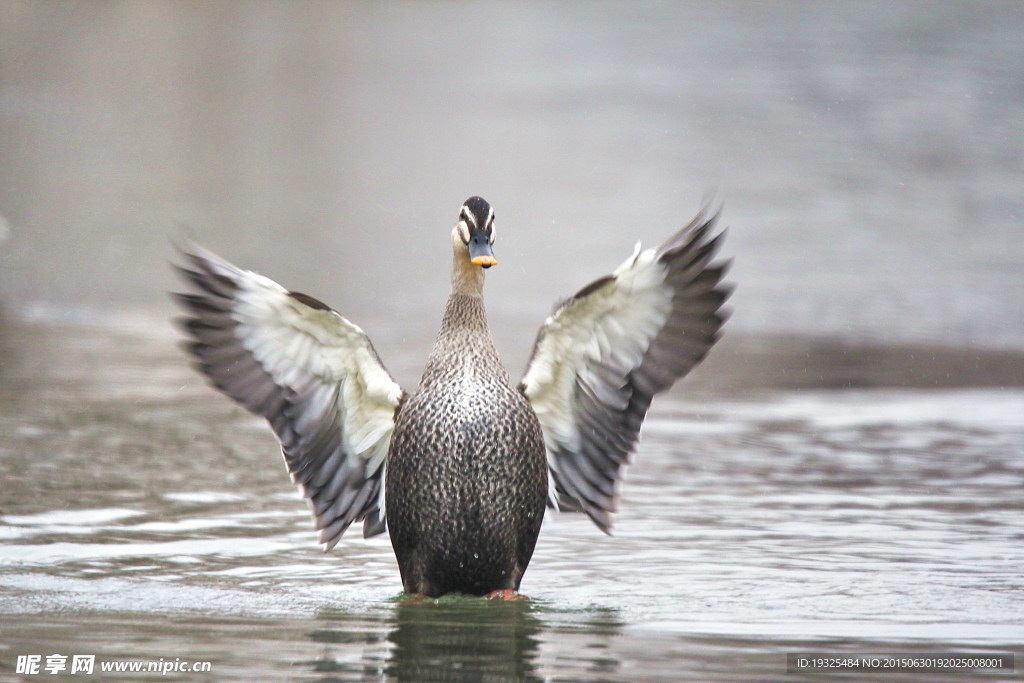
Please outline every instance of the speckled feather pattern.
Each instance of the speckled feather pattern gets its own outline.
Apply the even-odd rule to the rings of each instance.
[[[310,503],[320,542],[330,550],[353,522],[363,521],[364,536],[382,533],[387,525],[406,592],[437,596],[451,592],[478,594],[518,589],[536,544],[546,504],[585,512],[602,530],[610,530],[624,474],[652,398],[696,366],[717,340],[726,316],[721,307],[732,289],[721,281],[727,264],[713,262],[722,235],[711,236],[717,215],[703,212],[656,249],[637,250],[610,275],[598,279],[561,304],[541,327],[527,371],[517,387],[510,382],[490,338],[483,301],[484,270],[494,265],[494,213],[487,201],[475,196],[464,204],[452,237],[452,288],[439,332],[417,391],[409,396],[392,380],[363,330],[315,298],[287,290],[267,278],[239,268],[200,248],[186,255],[191,268],[180,269],[190,290],[177,298],[188,314],[183,324],[196,365],[220,391],[267,420],[281,442],[287,469]]]
[[[482,298],[455,293],[449,299],[442,326],[418,390],[405,401],[397,417],[386,473],[387,521],[406,591],[436,596],[451,591],[482,594],[501,588],[517,589],[534,550],[544,512],[547,490],[545,448],[539,423],[524,396],[510,384],[487,332]]]

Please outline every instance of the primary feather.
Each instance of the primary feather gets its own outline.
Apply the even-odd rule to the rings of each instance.
[[[539,330],[532,357],[521,385],[540,421],[545,438],[549,468],[556,486],[551,495],[553,505],[586,512],[603,531],[609,532],[617,506],[619,485],[638,439],[640,427],[654,395],[664,390],[698,364],[718,338],[725,316],[719,309],[731,290],[720,283],[727,264],[711,264],[721,236],[709,237],[718,215],[703,213],[656,249],[641,250],[638,244],[633,254],[610,275],[596,280],[560,305]]]
[[[364,520],[364,536],[384,531],[382,472],[396,412],[403,395],[400,388],[388,374],[363,331],[324,304],[304,294],[289,292],[268,278],[238,268],[210,252],[195,247],[187,256],[192,267],[181,271],[193,285],[192,292],[177,297],[190,315],[182,323],[194,341],[188,346],[202,372],[219,389],[252,412],[267,419],[281,443],[287,469],[310,503],[320,543],[330,550],[354,521]]]

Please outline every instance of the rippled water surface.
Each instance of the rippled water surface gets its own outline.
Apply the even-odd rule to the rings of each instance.
[[[8,330],[6,341],[34,351],[10,354],[2,390],[0,477],[4,483],[0,535],[4,667],[16,654],[85,651],[106,658],[210,660],[217,678],[408,677],[477,680],[480,676],[630,680],[757,678],[785,673],[785,653],[797,651],[1014,651],[1024,633],[1024,505],[1024,390],[772,390],[713,392],[698,401],[679,391],[659,402],[647,421],[636,465],[629,471],[615,537],[605,537],[585,519],[566,514],[549,516],[522,588],[533,600],[509,605],[467,599],[402,605],[397,568],[388,541],[350,535],[330,554],[319,552],[305,506],[292,489],[267,427],[204,387],[166,340],[133,333],[35,324]]]

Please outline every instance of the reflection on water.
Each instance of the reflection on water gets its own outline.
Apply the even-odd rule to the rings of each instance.
[[[387,670],[387,674],[407,680],[436,680],[452,676],[458,680],[538,680],[535,663],[539,648],[542,623],[532,612],[533,607],[525,602],[492,605],[476,600],[463,599],[438,610],[434,605],[399,605],[395,611],[388,639],[394,648]]]
[[[1020,492],[1024,486],[1024,394],[1018,389],[740,390],[708,384],[697,401],[684,390],[660,400],[646,424],[636,464],[628,474],[615,537],[604,537],[586,519],[566,514],[549,517],[522,587],[530,602],[494,603],[468,598],[408,604],[396,599],[401,583],[388,541],[349,536],[329,555],[319,552],[305,506],[289,483],[267,428],[204,386],[165,336],[39,324],[4,327],[6,343],[0,375],[0,612],[5,615],[0,667],[10,667],[12,655],[85,650],[106,658],[212,660],[216,679],[286,678],[440,680],[570,679],[635,680],[760,680],[784,674],[786,651],[976,651],[1013,649],[1024,631]]]

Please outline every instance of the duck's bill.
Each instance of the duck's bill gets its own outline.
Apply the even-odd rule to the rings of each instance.
[[[481,256],[478,256],[471,259],[472,264],[481,266],[485,268],[488,268],[492,266],[497,265],[497,261],[493,256],[489,255],[485,255]]]
[[[487,237],[480,233],[476,233],[470,241],[468,246],[470,259],[472,264],[487,268],[497,265],[497,261],[494,257]]]

